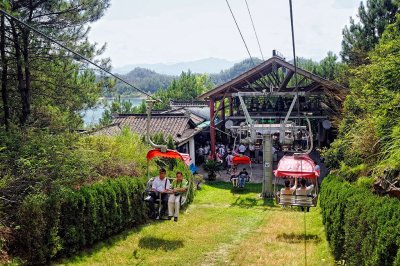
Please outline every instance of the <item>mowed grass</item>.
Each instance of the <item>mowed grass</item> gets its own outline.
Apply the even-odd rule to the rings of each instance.
[[[259,198],[261,184],[248,184],[245,190],[231,190],[231,184],[222,182],[204,184],[202,191],[198,191],[194,202],[179,218],[179,222],[167,221],[155,221],[136,229],[128,231],[105,242],[100,243],[92,249],[71,258],[56,263],[60,265],[211,265],[304,265],[304,214],[296,209],[284,208],[274,205],[272,201],[265,201]],[[307,250],[307,265],[335,265],[326,242],[318,207],[306,214],[307,228],[306,240]]]

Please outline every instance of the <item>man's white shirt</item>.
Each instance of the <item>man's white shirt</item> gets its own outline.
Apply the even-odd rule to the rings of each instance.
[[[171,185],[169,180],[166,176],[162,181],[159,177],[155,177],[152,184],[152,188],[159,192],[162,192],[167,189],[171,189],[170,188]]]

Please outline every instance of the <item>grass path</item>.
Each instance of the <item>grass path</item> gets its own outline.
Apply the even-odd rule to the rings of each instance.
[[[59,261],[59,265],[209,265],[304,265],[304,214],[294,209],[287,208],[283,209],[270,201],[265,202],[257,197],[261,187],[257,184],[250,184],[244,191],[231,191],[230,184],[221,182],[205,184],[202,190],[197,192],[195,201],[185,212],[181,214],[179,222],[167,221],[155,221],[140,228],[128,231],[105,242],[99,244],[92,249],[67,260]],[[334,265],[326,240],[318,208],[313,208],[306,216],[307,224],[307,265]]]

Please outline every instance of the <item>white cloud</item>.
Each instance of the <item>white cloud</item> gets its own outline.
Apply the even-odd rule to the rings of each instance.
[[[246,58],[247,53],[227,6],[224,0],[171,0],[165,1],[157,0],[114,0],[110,8],[101,20],[93,24],[90,39],[99,43],[108,42],[108,47],[105,56],[111,57],[114,66],[142,63],[175,62],[186,61],[209,57],[214,57],[235,60]],[[337,53],[340,51],[341,33],[342,28],[349,22],[349,17],[355,15],[359,0],[299,0],[293,1],[297,55],[320,60],[330,51]],[[272,49],[277,49],[288,58],[292,57],[289,9],[288,1],[262,0],[248,0],[264,55],[268,58],[271,54]],[[260,57],[259,49],[253,31],[244,0],[229,0],[231,6],[250,50],[253,56]]]

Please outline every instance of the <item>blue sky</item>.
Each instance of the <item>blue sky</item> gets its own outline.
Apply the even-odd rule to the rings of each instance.
[[[226,4],[225,0],[111,0],[111,6],[102,19],[91,25],[92,29],[89,35],[89,39],[100,44],[107,43],[107,49],[104,55],[111,58],[113,66],[118,67],[131,64],[152,63],[169,63],[182,62],[211,57],[226,59],[232,61],[236,61],[249,57]],[[320,61],[329,50],[339,54],[342,37],[341,32],[344,26],[348,24],[350,16],[355,17],[360,0],[293,0],[296,47],[296,55]],[[292,58],[289,7],[288,0],[247,0],[250,8],[260,41],[263,53],[266,58],[270,57],[275,48],[288,58]],[[252,55],[257,57],[261,57],[244,0],[228,0],[231,6]]]

